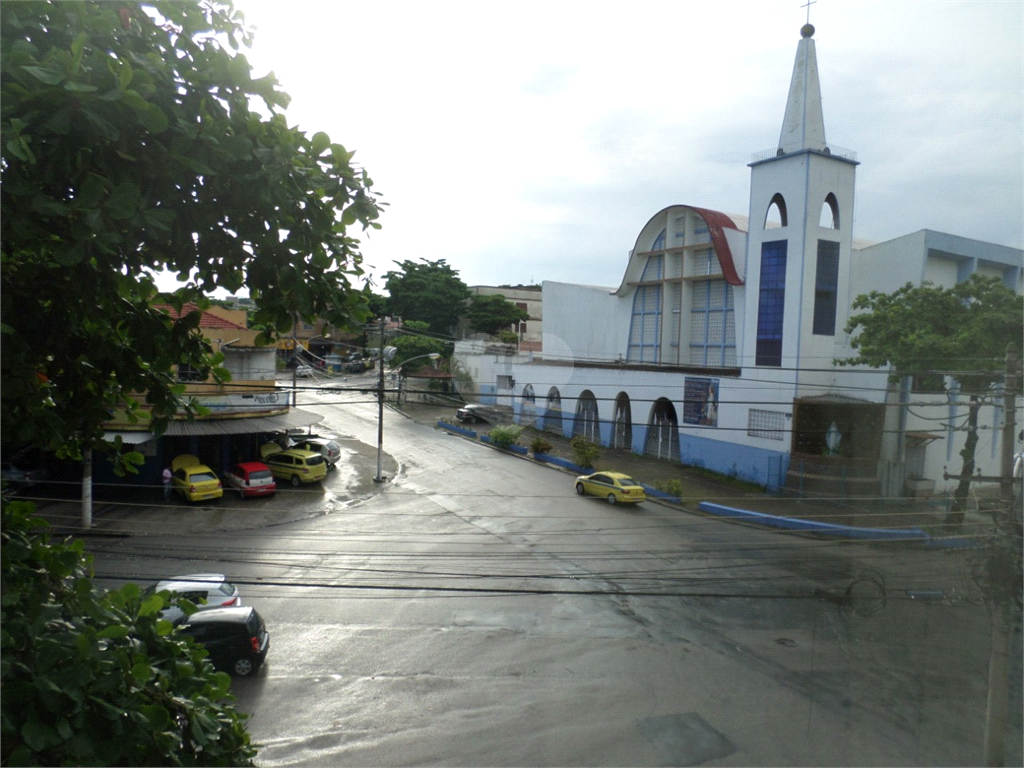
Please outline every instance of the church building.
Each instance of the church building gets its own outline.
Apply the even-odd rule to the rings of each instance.
[[[855,241],[852,227],[858,162],[855,153],[827,142],[812,25],[802,27],[778,146],[752,157],[747,214],[728,214],[689,204],[671,205],[655,213],[639,232],[617,289],[544,281],[542,351],[505,357],[465,342],[455,353],[479,384],[482,400],[511,407],[518,422],[569,435],[583,435],[602,444],[693,465],[774,488],[860,495],[900,496],[948,489],[942,471],[958,472],[966,401],[955,392],[914,392],[913,382],[891,385],[887,370],[841,367],[833,361],[855,356],[844,329],[855,297],[873,290],[891,292],[907,282],[950,286],[976,273],[996,276],[1020,293],[1023,251],[926,229],[875,245]],[[998,474],[1001,403],[998,396],[983,416],[992,428],[983,431],[976,458],[984,475]]]

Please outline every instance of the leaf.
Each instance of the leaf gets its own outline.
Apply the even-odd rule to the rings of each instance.
[[[323,132],[318,132],[311,138],[311,143],[314,156],[321,156],[331,145],[329,135]]]
[[[120,639],[126,637],[130,632],[129,627],[122,624],[113,624],[106,627],[97,633],[97,639]]]
[[[64,78],[64,74],[55,71],[36,66],[23,66],[22,69],[40,81],[48,85],[58,85]]]
[[[139,611],[139,616],[144,616],[157,615],[164,606],[164,599],[158,594],[153,594],[143,601]]]
[[[167,130],[169,123],[167,116],[161,108],[155,104],[148,103],[146,108],[139,114],[140,120],[146,129],[153,134],[160,134]]]
[[[113,189],[105,202],[103,207],[112,218],[119,220],[130,219],[136,211],[140,196],[140,188],[132,182],[123,182]]]

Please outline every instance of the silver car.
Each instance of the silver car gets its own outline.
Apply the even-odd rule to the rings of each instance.
[[[212,573],[198,573],[168,578],[158,582],[146,591],[150,594],[167,591],[190,601],[200,609],[241,606],[242,602],[238,588],[229,582],[224,574]],[[160,617],[176,624],[185,619],[185,612],[176,605],[170,605],[161,612]]]
[[[293,437],[294,442],[290,447],[321,454],[329,468],[333,468],[340,459],[341,455],[341,449],[337,442],[327,436],[311,436],[301,438]]]

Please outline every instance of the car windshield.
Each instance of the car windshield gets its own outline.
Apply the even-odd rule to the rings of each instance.
[[[306,465],[311,466],[319,465],[324,463],[324,459],[322,455],[317,455],[309,457],[305,460]]]
[[[621,477],[618,481],[620,485],[625,486],[635,486],[639,484],[636,481],[629,477]]]
[[[251,480],[263,479],[267,479],[272,477],[272,473],[269,469],[253,470],[249,476]]]
[[[216,476],[211,472],[200,472],[189,475],[189,482],[193,483],[213,481],[216,482],[217,480]]]

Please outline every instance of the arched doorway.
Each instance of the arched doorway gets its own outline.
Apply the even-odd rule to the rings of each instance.
[[[521,397],[520,420],[521,424],[533,425],[536,420],[536,399],[534,389],[531,384],[526,384],[523,389]]]
[[[672,403],[666,398],[659,398],[652,407],[645,443],[644,454],[662,459],[678,461],[680,456],[679,447],[678,421],[676,411]]]
[[[599,413],[596,398],[590,390],[584,390],[577,399],[576,409],[573,430],[573,436],[582,436],[594,443],[600,443]]]
[[[612,434],[612,448],[632,449],[631,405],[628,395],[624,392],[620,392],[616,398]]]
[[[552,387],[548,392],[544,417],[544,429],[558,434],[563,435],[562,426],[561,398],[557,387]]]

